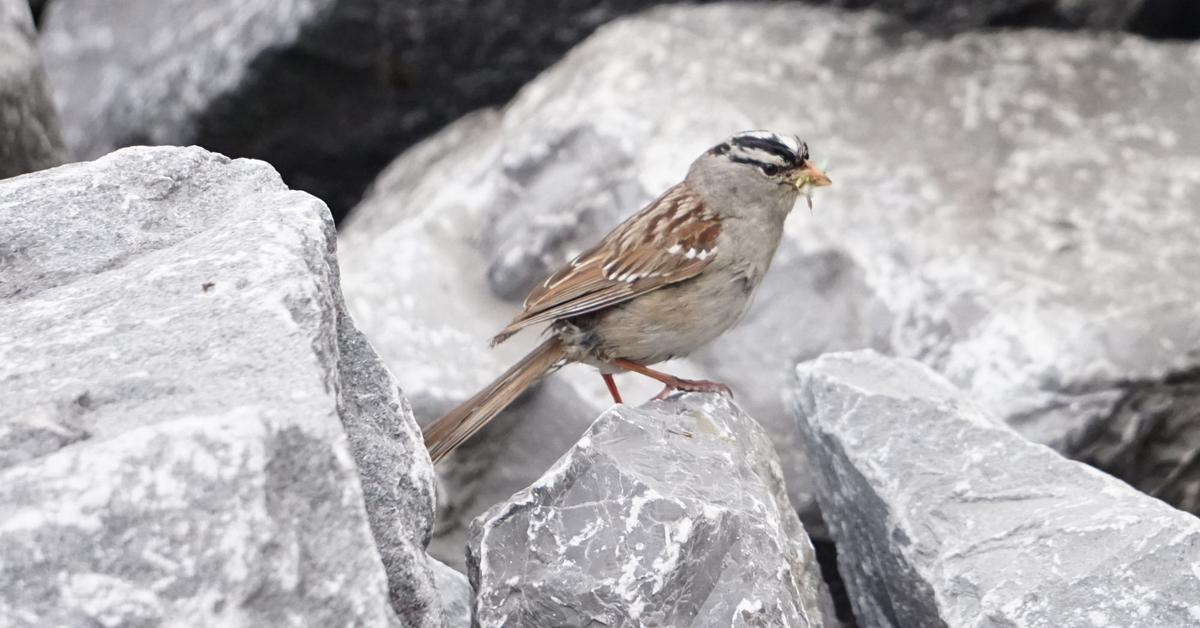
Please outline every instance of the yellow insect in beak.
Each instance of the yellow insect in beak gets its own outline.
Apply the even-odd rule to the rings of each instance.
[[[831,185],[831,181],[827,175],[810,163],[806,161],[803,166],[795,172],[793,182],[799,192],[805,197],[811,212],[812,204],[811,193],[812,189]]]
[[[796,171],[793,181],[798,190],[802,190],[806,187],[822,187],[831,185],[831,181],[825,173],[815,167],[810,163],[806,162],[803,167]]]

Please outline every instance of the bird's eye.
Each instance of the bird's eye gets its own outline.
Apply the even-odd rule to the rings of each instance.
[[[767,176],[775,176],[780,172],[780,168],[777,166],[769,164],[765,164],[760,166],[760,170]]]

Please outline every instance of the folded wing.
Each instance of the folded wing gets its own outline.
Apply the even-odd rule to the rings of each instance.
[[[694,277],[714,259],[721,223],[704,206],[700,198],[681,182],[621,224],[598,245],[582,253],[531,291],[524,303],[523,311],[493,339],[493,344],[501,342],[524,327],[578,316],[615,305],[664,286]]]

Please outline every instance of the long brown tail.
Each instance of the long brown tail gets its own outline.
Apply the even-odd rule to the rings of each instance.
[[[564,353],[558,340],[553,338],[544,342],[484,389],[426,427],[423,431],[425,444],[434,463],[438,462],[483,427],[517,398],[524,391],[539,380],[563,358]]]

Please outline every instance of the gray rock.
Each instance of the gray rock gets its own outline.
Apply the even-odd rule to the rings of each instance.
[[[499,104],[599,25],[619,15],[657,4],[652,0],[566,0],[551,4],[497,0],[435,4],[421,0],[212,0],[198,4],[189,0],[56,0],[47,6],[43,20],[43,43],[68,145],[78,157],[90,159],[127,144],[198,144],[229,155],[261,158],[275,165],[290,185],[309,191],[328,201],[338,218],[358,200],[367,184],[401,149],[477,107]]]
[[[469,558],[471,581],[477,592],[474,620],[481,626],[519,625],[540,626],[629,625],[698,626],[837,626],[809,541],[784,491],[778,459],[763,429],[727,399],[716,395],[688,395],[636,408],[619,405],[598,418],[571,451],[534,484],[493,508],[473,524]]]
[[[1200,519],[1139,493],[1122,482],[1025,439],[987,414],[940,376],[918,362],[866,352],[827,355],[798,367],[797,420],[817,462],[820,502],[838,548],[840,567],[858,618],[863,626],[1050,626],[1066,628],[1104,626],[1173,627],[1200,623],[1200,577],[1193,566],[1200,563]]]
[[[237,153],[208,135],[228,133],[235,124],[258,131],[243,141],[259,140],[283,130],[279,127],[318,106],[313,98],[295,99],[298,87],[318,88],[313,76],[279,77],[277,64],[287,62],[282,52],[308,43],[317,62],[322,56],[349,57],[349,49],[330,55],[320,45],[321,33],[308,35],[311,41],[302,41],[302,32],[316,25],[331,26],[338,21],[334,16],[322,23],[321,17],[337,4],[335,0],[314,0],[192,3],[185,0],[158,1],[150,0],[55,0],[46,9],[41,40],[56,101],[62,114],[65,140],[76,157],[90,159],[130,144],[201,144],[218,151]],[[255,108],[239,94],[269,80],[280,96],[294,99],[297,112],[268,126],[262,123],[278,113],[265,98]],[[339,132],[351,135],[353,128],[338,128]]]
[[[346,261],[351,307],[373,338],[400,337],[412,311],[390,303],[415,289],[442,344],[427,350],[382,349],[390,365],[435,364],[443,346],[461,370],[482,375],[446,398],[469,394],[516,355],[483,365],[478,351],[517,308],[499,301],[518,293],[548,267],[565,260],[682,176],[693,157],[733,131],[755,126],[792,130],[808,139],[816,159],[828,166],[835,185],[817,194],[814,211],[796,211],[775,266],[743,325],[686,362],[663,367],[726,380],[784,451],[792,502],[803,508],[812,498],[796,452],[793,422],[781,392],[791,364],[826,351],[869,347],[919,359],[935,368],[1025,435],[1103,466],[1190,509],[1200,488],[1189,453],[1200,445],[1193,409],[1200,348],[1200,224],[1192,219],[1200,200],[1200,124],[1199,45],[1151,43],[1135,37],[1036,31],[967,34],[948,39],[893,35],[902,25],[880,14],[795,6],[719,6],[660,9],[610,24],[523,90],[502,112],[484,112],[400,157],[376,189],[388,193],[362,205],[342,244],[357,249]],[[602,391],[586,372],[577,393],[604,405]],[[447,387],[439,372],[409,390]]]
[[[965,37],[897,52],[894,58],[870,69],[900,118],[923,121],[886,131],[864,121],[883,114],[864,106],[861,120],[842,120],[829,126],[854,143],[844,154],[854,162],[833,176],[840,186],[828,195],[829,208],[808,238],[826,243],[862,270],[871,295],[890,310],[889,351],[927,363],[969,393],[989,414],[1002,418],[1028,437],[1103,468],[1183,508],[1200,512],[1200,473],[1191,453],[1200,443],[1195,403],[1200,362],[1200,286],[1188,278],[1200,270],[1200,230],[1191,218],[1200,202],[1200,178],[1183,164],[1197,160],[1200,126],[1180,122],[1200,113],[1200,85],[1176,82],[1200,69],[1200,47],[1151,45],[1137,39],[1098,40],[1040,34]]]
[[[471,624],[471,610],[473,599],[473,592],[466,576],[461,572],[436,560],[431,560],[435,586],[439,593],[447,628],[468,628]]]
[[[468,603],[469,592],[451,589],[437,571],[444,567],[424,554],[431,537],[435,500],[432,466],[411,410],[388,370],[341,305],[339,293],[338,334],[339,416],[346,431],[351,452],[359,470],[370,528],[387,574],[392,607],[411,625],[442,626],[435,604],[454,610]],[[446,626],[461,625],[448,619]]]
[[[327,624],[443,626],[443,606],[425,550],[431,527],[433,475],[411,416],[389,374],[344,311],[338,280],[333,223],[323,202],[287,189],[273,169],[260,162],[228,159],[196,148],[140,148],[0,183],[0,388],[0,500],[10,508],[0,528],[0,615],[22,625],[154,625],[165,623],[240,625]]]
[[[536,394],[527,396],[498,418],[488,430],[458,451],[454,457],[438,464],[438,517],[434,530],[435,536],[429,546],[429,553],[464,573],[467,569],[465,552],[469,521],[493,505],[503,501],[532,482],[574,443],[586,428],[586,422],[578,419],[580,413],[598,405],[581,397],[571,383],[555,379],[543,385]]]
[[[41,58],[36,43],[36,33],[29,4],[24,0],[0,0],[0,179],[6,178],[61,164],[64,152],[54,105],[50,97]]]
[[[229,155],[262,158],[277,166],[290,184],[328,200],[338,219],[358,200],[368,183],[401,150],[475,108],[499,105],[596,28],[614,18],[675,0],[562,0],[553,3],[507,0],[432,3],[419,0],[210,0],[201,4],[184,0],[56,0],[48,5],[43,16],[44,44],[69,146],[82,158],[93,158],[120,146],[149,143],[198,144]],[[1195,37],[1200,28],[1200,17],[1185,4],[1142,0],[831,0],[854,9],[872,5],[915,21],[920,27],[951,31],[995,25],[1114,29],[1132,28],[1155,35]],[[587,203],[600,220],[608,199],[598,198],[598,205]],[[495,276],[498,285],[518,279]],[[608,184],[602,174],[593,183]]]

